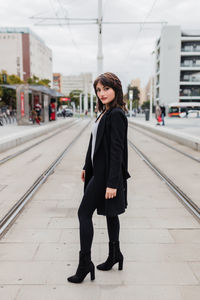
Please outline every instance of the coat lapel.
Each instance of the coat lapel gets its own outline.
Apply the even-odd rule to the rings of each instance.
[[[112,110],[112,108],[109,109],[109,110],[104,113],[106,114],[104,114],[99,122],[100,122],[98,126],[96,140],[94,154],[94,156],[97,151],[101,143],[102,137],[103,137],[105,128],[106,120],[108,116]]]
[[[94,156],[97,151],[101,143],[101,142],[104,132],[106,117],[106,114],[108,113],[105,113],[102,117],[98,126],[96,138],[96,140],[94,154]]]

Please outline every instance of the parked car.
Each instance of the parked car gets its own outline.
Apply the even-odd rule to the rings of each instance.
[[[200,111],[198,110],[188,110],[188,114],[187,117],[190,118],[199,118],[200,116]],[[186,118],[186,112],[183,112],[178,115],[182,118]]]
[[[64,113],[66,117],[72,117],[73,116],[73,112],[72,109],[70,109],[66,108],[62,110],[65,111],[62,113]]]
[[[57,117],[61,117],[62,115],[62,109],[58,109],[57,113]]]

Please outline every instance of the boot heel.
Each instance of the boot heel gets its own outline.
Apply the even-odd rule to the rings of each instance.
[[[119,270],[123,270],[123,260],[122,258],[119,262],[118,269]]]
[[[94,266],[90,272],[90,275],[91,281],[95,280],[95,269]]]

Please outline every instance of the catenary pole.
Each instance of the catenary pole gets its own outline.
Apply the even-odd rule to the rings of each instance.
[[[103,58],[102,41],[102,18],[103,20],[102,11],[102,0],[98,0],[98,32],[98,46],[97,63],[97,76],[103,73]]]

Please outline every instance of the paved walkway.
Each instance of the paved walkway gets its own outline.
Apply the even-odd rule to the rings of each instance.
[[[53,132],[53,130],[61,128],[63,126],[73,120],[78,119],[76,118],[60,118],[58,120],[43,124],[39,125],[37,124],[25,126],[19,126],[15,123],[0,127],[0,152],[4,152],[4,151],[12,148],[22,144],[25,142],[32,140],[46,133],[47,134]]]
[[[53,173],[26,207],[13,226],[0,242],[0,299],[13,300],[48,300],[111,300],[131,299],[142,300],[199,300],[200,290],[200,225],[168,189],[159,178],[155,176],[133,150],[129,148],[129,170],[132,176],[128,185],[128,199],[129,205],[126,213],[120,216],[121,223],[120,242],[125,259],[123,271],[118,271],[116,265],[110,272],[103,272],[96,270],[96,279],[92,283],[88,275],[83,284],[77,285],[68,282],[66,278],[74,273],[77,266],[79,246],[79,236],[77,210],[83,195],[83,184],[80,179],[80,173],[82,168],[89,139],[90,130],[89,128],[69,151]],[[96,265],[105,260],[108,250],[107,244],[108,240],[105,217],[99,216],[94,213],[94,224],[95,232],[92,250],[92,259]]]
[[[0,140],[4,139],[5,138],[14,138],[19,135],[24,134],[24,135],[42,129],[40,128],[49,127],[54,127],[56,123],[57,124],[62,124],[67,121],[71,120],[73,118],[69,118],[63,119],[64,118],[59,118],[58,120],[47,123],[41,123],[41,125],[36,124],[32,125],[22,126],[18,126],[16,123],[8,124],[4,126],[0,126]]]

